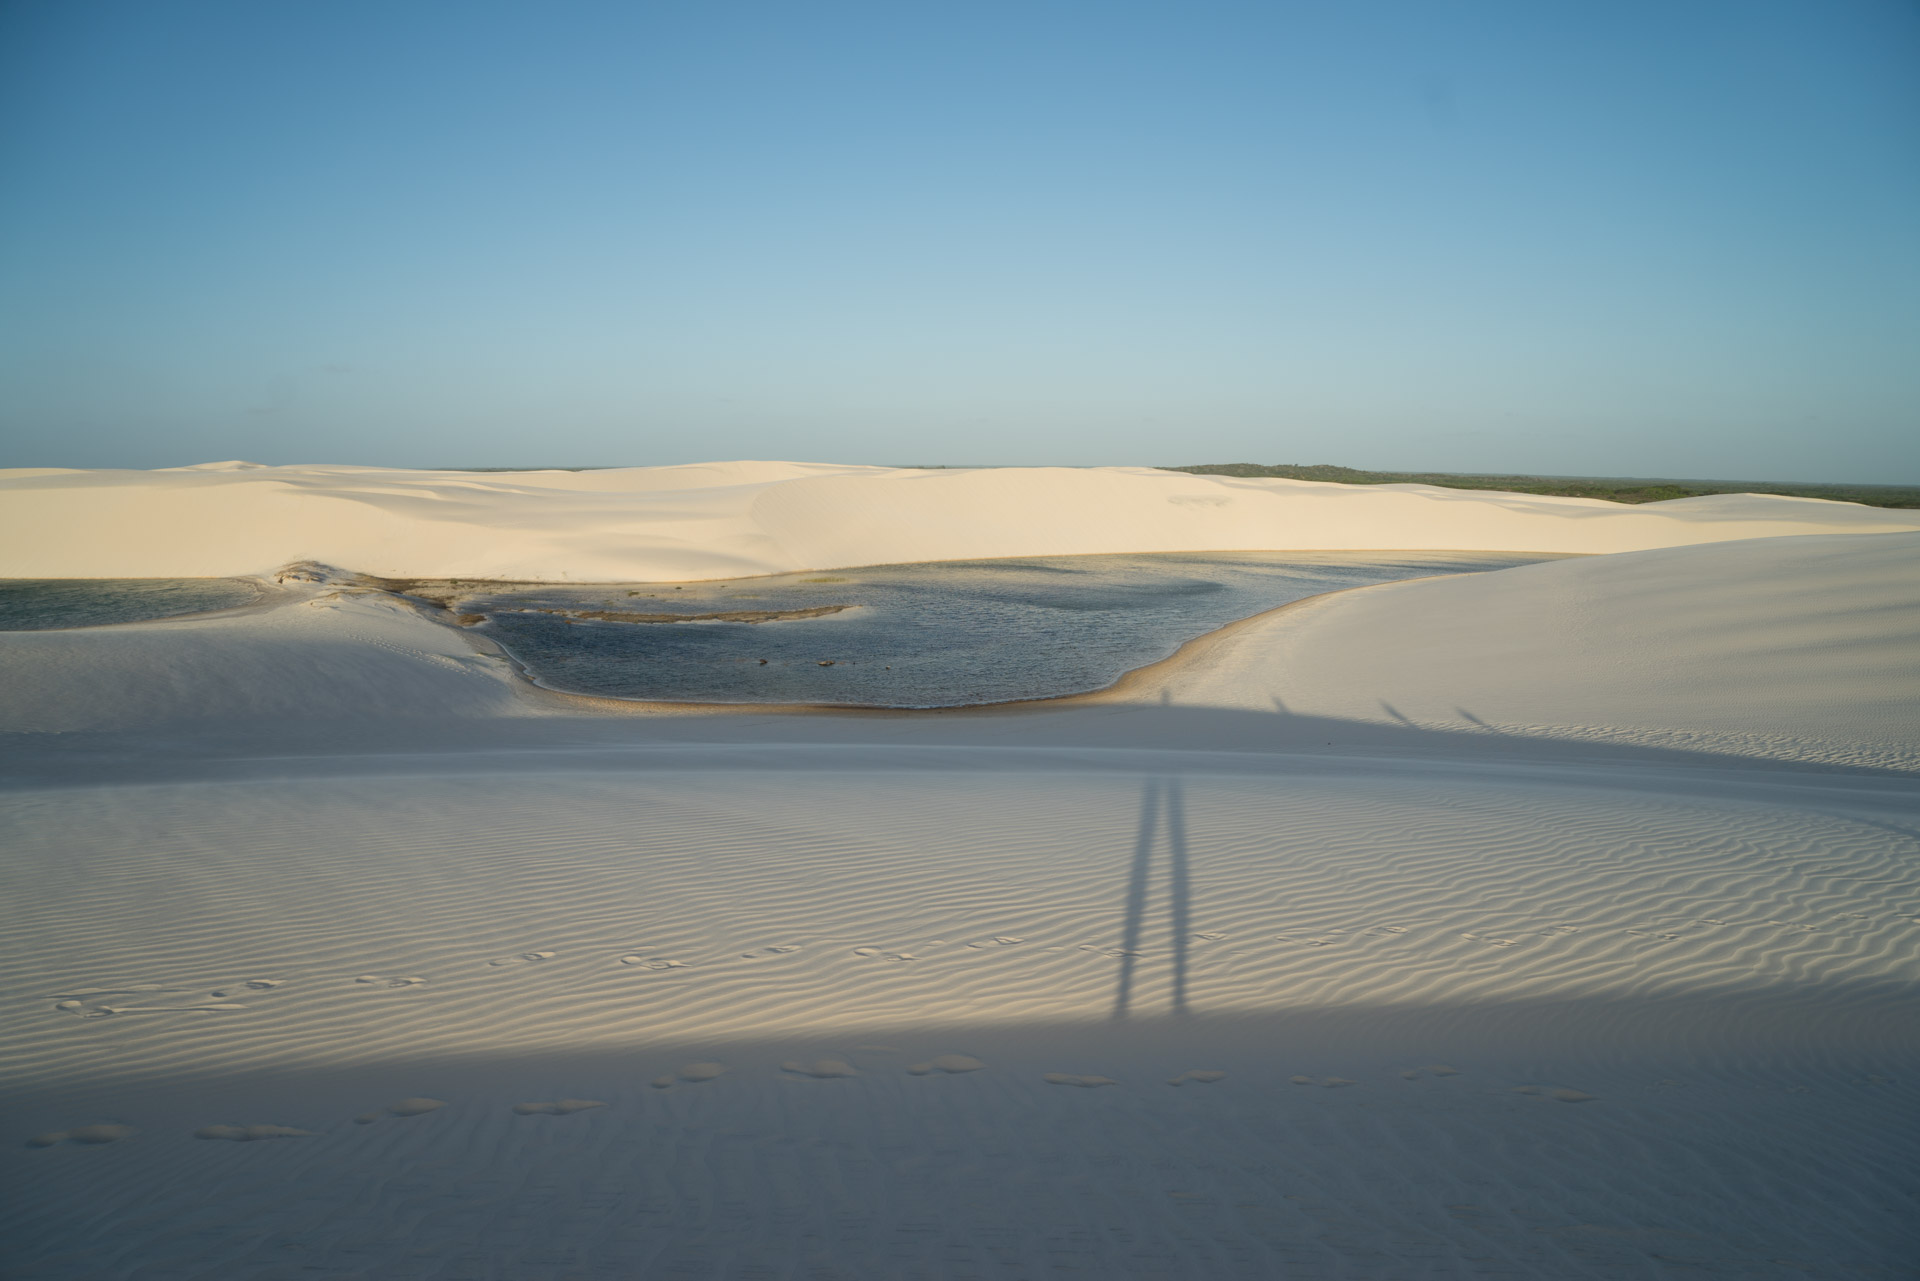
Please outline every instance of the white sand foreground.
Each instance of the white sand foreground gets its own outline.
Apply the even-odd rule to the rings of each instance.
[[[70,632],[0,634],[0,840],[8,949],[0,970],[5,1269],[15,1277],[1913,1277],[1913,1123],[1920,1097],[1920,534],[1872,532],[1684,546],[1336,593],[1231,628],[1096,699],[941,714],[654,715],[536,691],[468,635],[380,594],[291,585],[263,605],[218,616]]]

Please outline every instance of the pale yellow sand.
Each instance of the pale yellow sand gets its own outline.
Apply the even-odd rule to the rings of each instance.
[[[151,471],[0,470],[0,577],[177,577],[264,574],[291,562],[311,560],[375,575],[589,581],[706,579],[829,567],[1030,555],[1242,549],[1440,549],[1599,553],[1793,534],[1894,532],[1920,529],[1915,513],[1769,495],[1718,495],[1636,506],[1593,500],[1404,485],[1358,486],[1198,475],[1125,467],[927,470],[784,463],[735,462],[586,472],[476,473],[408,471],[338,466],[260,467],[230,465]]]

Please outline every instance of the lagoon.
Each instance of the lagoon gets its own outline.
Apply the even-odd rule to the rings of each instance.
[[[687,584],[471,585],[447,603],[515,657],[538,683],[565,692],[646,701],[930,708],[1052,697],[1098,689],[1220,626],[1323,592],[1429,575],[1486,572],[1556,557],[1511,553],[1363,553],[1237,552],[1071,556],[884,566]]]

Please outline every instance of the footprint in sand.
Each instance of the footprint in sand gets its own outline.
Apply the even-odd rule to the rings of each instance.
[[[96,1018],[107,1017],[111,1011],[105,1006],[90,1006],[81,1000],[69,998],[57,1001],[52,1008],[56,1011],[83,1018]]]
[[[683,968],[690,968],[690,963],[662,957],[651,957],[638,954],[630,954],[620,958],[621,964],[656,971],[665,971]]]
[[[238,994],[243,990],[260,991],[268,991],[285,985],[285,980],[267,979],[246,980],[239,988],[227,988],[213,991],[209,994],[215,998],[225,998]]]
[[[1042,1078],[1048,1084],[1092,1089],[1105,1086],[1118,1085],[1117,1081],[1104,1076],[1094,1075],[1081,1075],[1062,1073],[1045,1073]]]
[[[856,1068],[842,1060],[827,1058],[809,1062],[789,1060],[780,1064],[783,1072],[819,1079],[829,1079],[851,1077],[859,1074]]]
[[[123,1124],[102,1123],[83,1126],[70,1130],[45,1133],[34,1136],[26,1141],[26,1146],[33,1148],[47,1148],[66,1143],[83,1146],[96,1146],[117,1142],[132,1136],[135,1132],[134,1128]]]
[[[363,974],[352,979],[355,984],[393,989],[424,985],[428,981],[423,977],[413,976],[394,978],[387,978],[374,974]]]
[[[553,951],[532,951],[493,959],[487,962],[489,967],[506,967],[539,962],[551,959],[558,954]]]
[[[1221,1070],[1203,1069],[1190,1069],[1168,1080],[1169,1085],[1179,1087],[1190,1083],[1201,1084],[1211,1084],[1225,1079],[1227,1073]]]
[[[193,1138],[205,1140],[220,1140],[236,1142],[252,1142],[288,1138],[315,1137],[315,1132],[281,1125],[267,1124],[238,1125],[233,1124],[216,1124],[203,1127],[193,1132]]]
[[[1565,1103],[1580,1103],[1597,1100],[1597,1096],[1575,1089],[1556,1087],[1528,1085],[1513,1088],[1511,1092],[1523,1095],[1539,1097]]]
[[[743,959],[756,959],[775,956],[787,955],[801,950],[801,944],[770,946],[741,954]]]
[[[566,1098],[554,1101],[526,1102],[513,1105],[511,1110],[518,1115],[547,1115],[562,1116],[607,1106],[604,1101]]]
[[[108,1004],[100,1004],[89,1007],[78,1001],[67,1000],[56,1003],[54,1008],[62,1012],[90,1018],[138,1013],[185,1012],[216,1013],[242,1011],[249,1007],[236,1003],[206,1003],[190,1005],[150,1005],[120,1006]]]
[[[424,1097],[409,1097],[400,1100],[383,1109],[367,1112],[353,1118],[355,1123],[363,1125],[372,1124],[388,1116],[407,1118],[426,1114],[447,1106],[445,1101]]]
[[[1310,1076],[1296,1075],[1289,1078],[1291,1083],[1302,1086],[1320,1086],[1324,1088],[1342,1088],[1354,1086],[1357,1082],[1347,1078],[1332,1076],[1317,1079]]]
[[[1418,1079],[1424,1075],[1440,1078],[1460,1075],[1459,1070],[1447,1064],[1433,1064],[1404,1070],[1399,1074],[1402,1078],[1410,1081]]]
[[[967,948],[980,949],[995,946],[1008,946],[1020,944],[1025,942],[1025,938],[1010,936],[995,936],[987,940],[968,943]]]
[[[951,1053],[939,1055],[928,1061],[910,1065],[905,1069],[910,1075],[923,1076],[937,1072],[949,1074],[960,1074],[983,1070],[986,1066],[985,1062],[968,1055]]]
[[[81,988],[55,994],[54,1011],[82,1018],[99,1018],[117,1014],[171,1012],[230,1012],[248,1008],[240,1004],[204,1003],[177,1005],[139,1005],[117,1004],[99,998],[126,996],[151,998],[157,996],[183,994],[191,990],[158,984],[134,984],[118,987]],[[211,994],[217,998],[229,995],[225,990]],[[271,985],[277,986],[277,982],[261,980]]]
[[[663,1089],[673,1086],[677,1081],[693,1084],[711,1081],[728,1072],[728,1066],[715,1062],[696,1062],[684,1066],[675,1074],[670,1074],[659,1077],[650,1082],[652,1088]]]
[[[918,959],[916,955],[908,952],[886,952],[881,949],[872,947],[860,947],[852,950],[854,955],[869,959],[877,957],[888,962],[895,962],[912,961]]]

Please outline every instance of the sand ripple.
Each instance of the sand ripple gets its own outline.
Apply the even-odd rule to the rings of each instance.
[[[490,1053],[673,1043],[792,1031],[1111,1019],[1325,1008],[1719,995],[1730,1019],[1746,995],[1822,987],[1844,1006],[1920,976],[1920,844],[1900,823],[1816,809],[1496,780],[1459,772],[1445,777],[1160,780],[1090,775],[889,780],[887,787],[792,773],[310,781],[297,791],[256,782],[9,797],[4,807],[16,942],[0,971],[12,1008],[0,1064],[18,1082],[380,1061],[432,1052]],[[1179,873],[1168,823],[1173,788],[1181,793]],[[81,851],[61,838],[83,820],[97,836]]]

